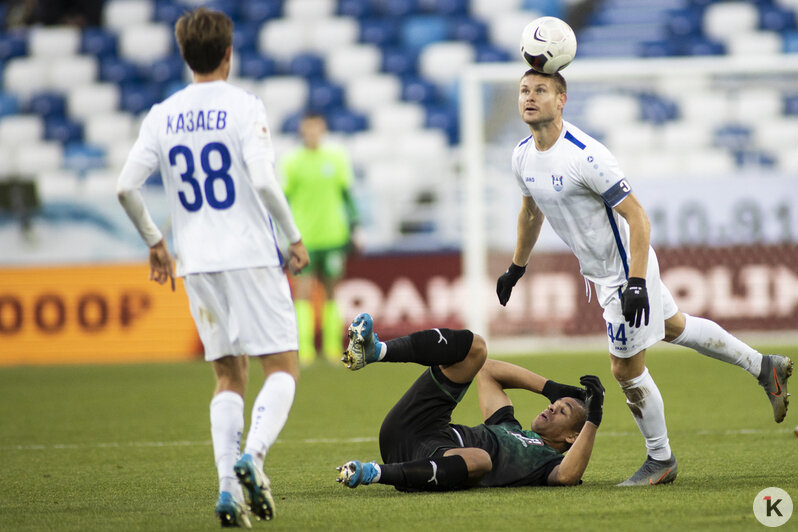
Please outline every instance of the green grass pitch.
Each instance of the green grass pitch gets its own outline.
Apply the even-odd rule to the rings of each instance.
[[[293,530],[697,530],[751,530],[763,528],[755,519],[751,508],[757,492],[772,485],[788,491],[798,506],[798,438],[792,433],[798,421],[797,402],[783,424],[775,424],[764,392],[746,372],[683,349],[663,348],[650,350],[647,363],[664,397],[671,443],[679,462],[679,476],[673,485],[639,489],[614,487],[637,469],[645,457],[643,440],[609,371],[609,362],[597,344],[595,352],[512,357],[513,361],[556,380],[577,383],[580,374],[597,373],[606,384],[605,415],[583,485],[571,488],[493,488],[443,494],[402,494],[386,486],[367,486],[351,490],[335,483],[335,467],[350,459],[380,459],[376,437],[383,416],[422,369],[408,364],[376,364],[355,373],[322,363],[303,371],[291,417],[265,462],[277,504],[277,518],[270,523],[254,522],[254,529]],[[212,512],[218,490],[209,433],[208,408],[213,381],[210,365],[200,363],[59,367],[23,367],[0,369],[0,528],[4,530],[216,530],[219,526]],[[525,426],[546,406],[545,398],[512,391],[517,416]],[[480,422],[475,389],[471,389],[455,412],[454,421],[473,425]],[[260,368],[253,365],[247,412],[261,382]],[[773,349],[798,359],[798,347]],[[798,516],[781,528],[798,530]]]

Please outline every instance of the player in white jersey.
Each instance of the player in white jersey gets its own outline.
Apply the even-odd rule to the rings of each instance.
[[[511,266],[497,281],[497,294],[502,305],[506,305],[514,285],[523,274],[545,217],[578,258],[582,275],[594,284],[607,326],[612,372],[624,392],[629,407],[646,442],[647,458],[639,470],[620,486],[640,486],[672,482],[676,478],[677,462],[669,446],[662,397],[645,364],[645,349],[661,340],[689,347],[707,356],[740,366],[758,379],[768,395],[776,423],[784,419],[788,405],[787,380],[792,372],[792,360],[782,355],[762,355],[711,321],[681,313],[668,290],[661,281],[655,252],[650,246],[650,224],[647,216],[615,159],[606,147],[563,119],[562,114],[567,98],[566,84],[561,74],[548,75],[529,70],[521,78],[518,103],[520,115],[533,133],[518,145],[513,152],[512,167],[523,196],[518,222],[517,241]]]
[[[191,311],[204,347],[206,360],[212,362],[216,377],[216,389],[210,405],[211,433],[220,489],[215,511],[223,526],[251,526],[244,503],[260,518],[269,520],[276,514],[268,480],[263,470],[264,458],[285,423],[293,402],[298,374],[296,318],[283,262],[296,274],[308,264],[308,255],[274,171],[274,158],[264,105],[256,97],[227,83],[231,63],[233,23],[225,14],[201,8],[183,15],[174,26],[182,56],[193,73],[193,83],[152,108],[142,123],[140,134],[119,177],[118,196],[127,213],[150,248],[151,279],[161,284],[170,281],[174,291],[172,259],[161,233],[148,213],[139,190],[151,173],[159,167],[170,204],[178,276],[184,276]],[[248,378],[248,355],[258,358],[266,379],[253,405],[251,423],[241,458],[239,444],[244,427],[244,395]],[[273,219],[289,239],[288,257],[280,255]]]

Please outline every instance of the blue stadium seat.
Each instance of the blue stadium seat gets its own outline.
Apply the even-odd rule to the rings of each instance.
[[[522,5],[525,10],[534,11],[540,13],[545,16],[553,16],[563,18],[564,14],[563,5],[566,3],[561,0],[523,0]]]
[[[417,72],[418,58],[418,52],[400,47],[389,47],[383,49],[383,59],[381,68],[383,72],[403,76],[415,74]]]
[[[469,4],[468,0],[419,0],[419,7],[422,12],[433,13],[450,16],[457,15],[464,15],[468,12]]]
[[[96,56],[101,59],[110,56],[115,56],[117,53],[117,36],[111,32],[101,28],[85,28],[82,33],[81,53]]]
[[[783,51],[786,53],[798,53],[798,31],[787,31],[782,35],[783,39]]]
[[[47,118],[54,116],[64,117],[66,110],[65,97],[61,94],[50,92],[42,92],[32,96],[27,105],[27,111],[41,116]]]
[[[123,83],[141,80],[140,70],[137,64],[127,60],[116,57],[106,57],[100,60],[99,76],[102,81],[117,83]]]
[[[694,37],[680,44],[680,49],[683,49],[683,55],[695,56],[698,55],[725,55],[725,46],[721,43],[705,37]]]
[[[459,140],[459,134],[458,111],[455,106],[435,104],[426,107],[426,112],[425,127],[441,129],[446,134],[450,144],[456,144]]]
[[[304,111],[300,111],[298,112],[292,113],[286,116],[283,121],[280,127],[281,133],[294,135],[298,133],[299,129],[299,125],[304,115]]]
[[[172,27],[182,14],[187,10],[186,6],[180,4],[174,1],[168,0],[156,0],[153,15],[154,21],[164,23]]]
[[[226,14],[237,24],[241,19],[240,4],[238,0],[211,0],[206,2],[203,2],[204,6],[210,9],[220,11]]]
[[[751,129],[745,126],[737,124],[727,124],[717,128],[714,132],[713,144],[716,146],[733,150],[741,150],[750,145],[752,134]]]
[[[361,42],[373,44],[381,46],[392,45],[398,42],[399,26],[395,21],[385,18],[367,18],[360,21],[360,33],[359,38]]]
[[[364,115],[344,108],[336,108],[327,113],[326,118],[331,131],[350,134],[368,129],[368,120]]]
[[[680,48],[676,44],[673,40],[669,39],[641,43],[640,52],[641,57],[669,57],[678,55],[682,55]]]
[[[0,61],[4,62],[9,59],[26,55],[27,51],[27,41],[25,33],[21,31],[9,31],[11,32],[0,33]]]
[[[495,46],[491,44],[478,44],[475,48],[475,59],[477,63],[496,62],[507,62],[513,59],[510,53],[506,49]]]
[[[402,78],[402,87],[401,98],[403,101],[417,103],[427,105],[435,103],[439,101],[439,96],[437,88],[435,84],[416,76],[406,76]]]
[[[64,155],[64,168],[83,174],[89,170],[105,168],[106,163],[106,155],[105,150],[99,147],[86,144],[78,141],[69,143],[65,146]]]
[[[141,78],[157,83],[165,83],[182,79],[185,72],[185,65],[183,59],[178,53],[158,60],[150,64],[139,65],[139,72]]]
[[[784,104],[784,111],[785,115],[793,116],[798,115],[798,93],[792,94],[785,95]]]
[[[764,150],[746,149],[733,151],[733,154],[735,158],[736,165],[741,168],[749,167],[764,168],[772,168],[776,166],[777,159],[773,154]]]
[[[79,141],[83,138],[83,127],[80,123],[71,120],[63,116],[54,115],[45,119],[44,139],[58,141],[64,144]]]
[[[305,77],[324,77],[324,62],[322,58],[314,54],[308,53],[303,53],[295,56],[290,60],[288,70],[290,74]]]
[[[258,36],[261,24],[245,21],[243,21],[236,24],[234,28],[233,45],[236,51],[244,50],[242,51],[255,50],[257,46]]]
[[[418,4],[418,0],[374,0],[374,3],[376,12],[387,17],[402,17],[419,12]]]
[[[164,100],[173,94],[186,87],[190,83],[182,80],[176,80],[171,82],[166,83],[163,89],[163,93],[161,95],[161,100]]]
[[[278,63],[275,59],[262,55],[255,51],[245,51],[238,54],[239,68],[239,74],[244,77],[259,79],[266,77],[275,75],[279,73]]]
[[[347,16],[361,19],[371,16],[374,10],[370,0],[339,0],[338,5],[337,14],[340,16]]]
[[[438,15],[414,15],[406,18],[402,24],[400,32],[402,45],[417,51],[430,44],[446,40],[448,33],[448,27],[446,18]]]
[[[282,0],[247,0],[241,7],[241,12],[243,19],[254,23],[261,24],[266,21],[271,19],[278,18],[282,15],[283,9],[283,4]]]
[[[656,124],[660,124],[674,120],[679,117],[678,107],[675,102],[666,99],[656,94],[645,93],[640,95],[641,120],[647,122],[651,122]]]
[[[315,111],[324,113],[343,105],[343,89],[337,85],[319,78],[309,81],[308,107]]]
[[[465,41],[474,44],[481,44],[487,42],[488,38],[488,31],[487,26],[484,22],[465,16],[460,16],[456,17],[451,17],[448,22],[448,40]]]
[[[17,114],[19,111],[19,102],[16,96],[10,93],[0,92],[0,117],[5,116]]]
[[[687,8],[671,11],[666,21],[666,26],[671,37],[678,38],[683,38],[689,36],[700,36],[702,32],[703,11],[695,8]]]
[[[127,83],[120,86],[120,108],[125,111],[135,114],[148,110],[156,103],[160,101],[163,90],[163,84],[153,83]]]
[[[759,7],[760,15],[760,29],[772,31],[783,32],[788,30],[792,30],[796,28],[796,13],[792,10],[773,5],[763,5]]]

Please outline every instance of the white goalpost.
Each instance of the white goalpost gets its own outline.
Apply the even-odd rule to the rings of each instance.
[[[798,55],[752,57],[738,56],[688,58],[582,60],[578,58],[562,73],[568,83],[568,100],[563,117],[603,141],[615,155],[652,218],[652,241],[656,247],[692,248],[797,244],[798,235]],[[463,311],[465,326],[488,338],[497,320],[521,320],[525,311],[499,308],[495,292],[495,280],[509,263],[513,250],[520,193],[510,170],[510,157],[515,144],[530,133],[517,112],[517,86],[526,66],[520,61],[511,64],[472,64],[460,77],[460,110],[463,201],[461,216],[463,277],[469,304]],[[543,234],[531,257],[534,265],[538,254],[568,252],[553,234]],[[659,110],[652,116],[631,116],[643,109],[640,98],[649,98]],[[766,178],[768,190],[757,196],[754,185]],[[545,282],[523,291],[546,295]],[[510,335],[538,334],[541,330],[533,328],[506,333]],[[780,220],[775,217],[783,205],[787,210]],[[753,198],[747,212],[742,206],[747,198]],[[674,198],[672,207],[657,201]],[[529,307],[532,296],[518,302]],[[687,208],[695,203],[697,215]],[[545,313],[545,304],[539,303],[538,309]],[[564,324],[559,333],[570,329]]]

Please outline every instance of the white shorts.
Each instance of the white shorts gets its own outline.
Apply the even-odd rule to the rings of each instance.
[[[620,296],[624,286],[609,287],[596,285],[596,293],[600,304],[604,310],[603,317],[607,325],[608,344],[610,354],[620,358],[629,358],[665,338],[665,320],[675,315],[678,310],[672,295],[666,286],[662,283],[657,258],[653,248],[649,248],[649,253],[646,278],[646,283],[649,300],[649,324],[638,327],[632,327],[623,318]]]
[[[191,312],[204,347],[206,361],[216,360],[228,355],[261,355],[296,350],[298,346],[296,317],[287,277],[280,267],[265,267],[219,272],[190,274],[185,277],[185,285],[189,300]]]

